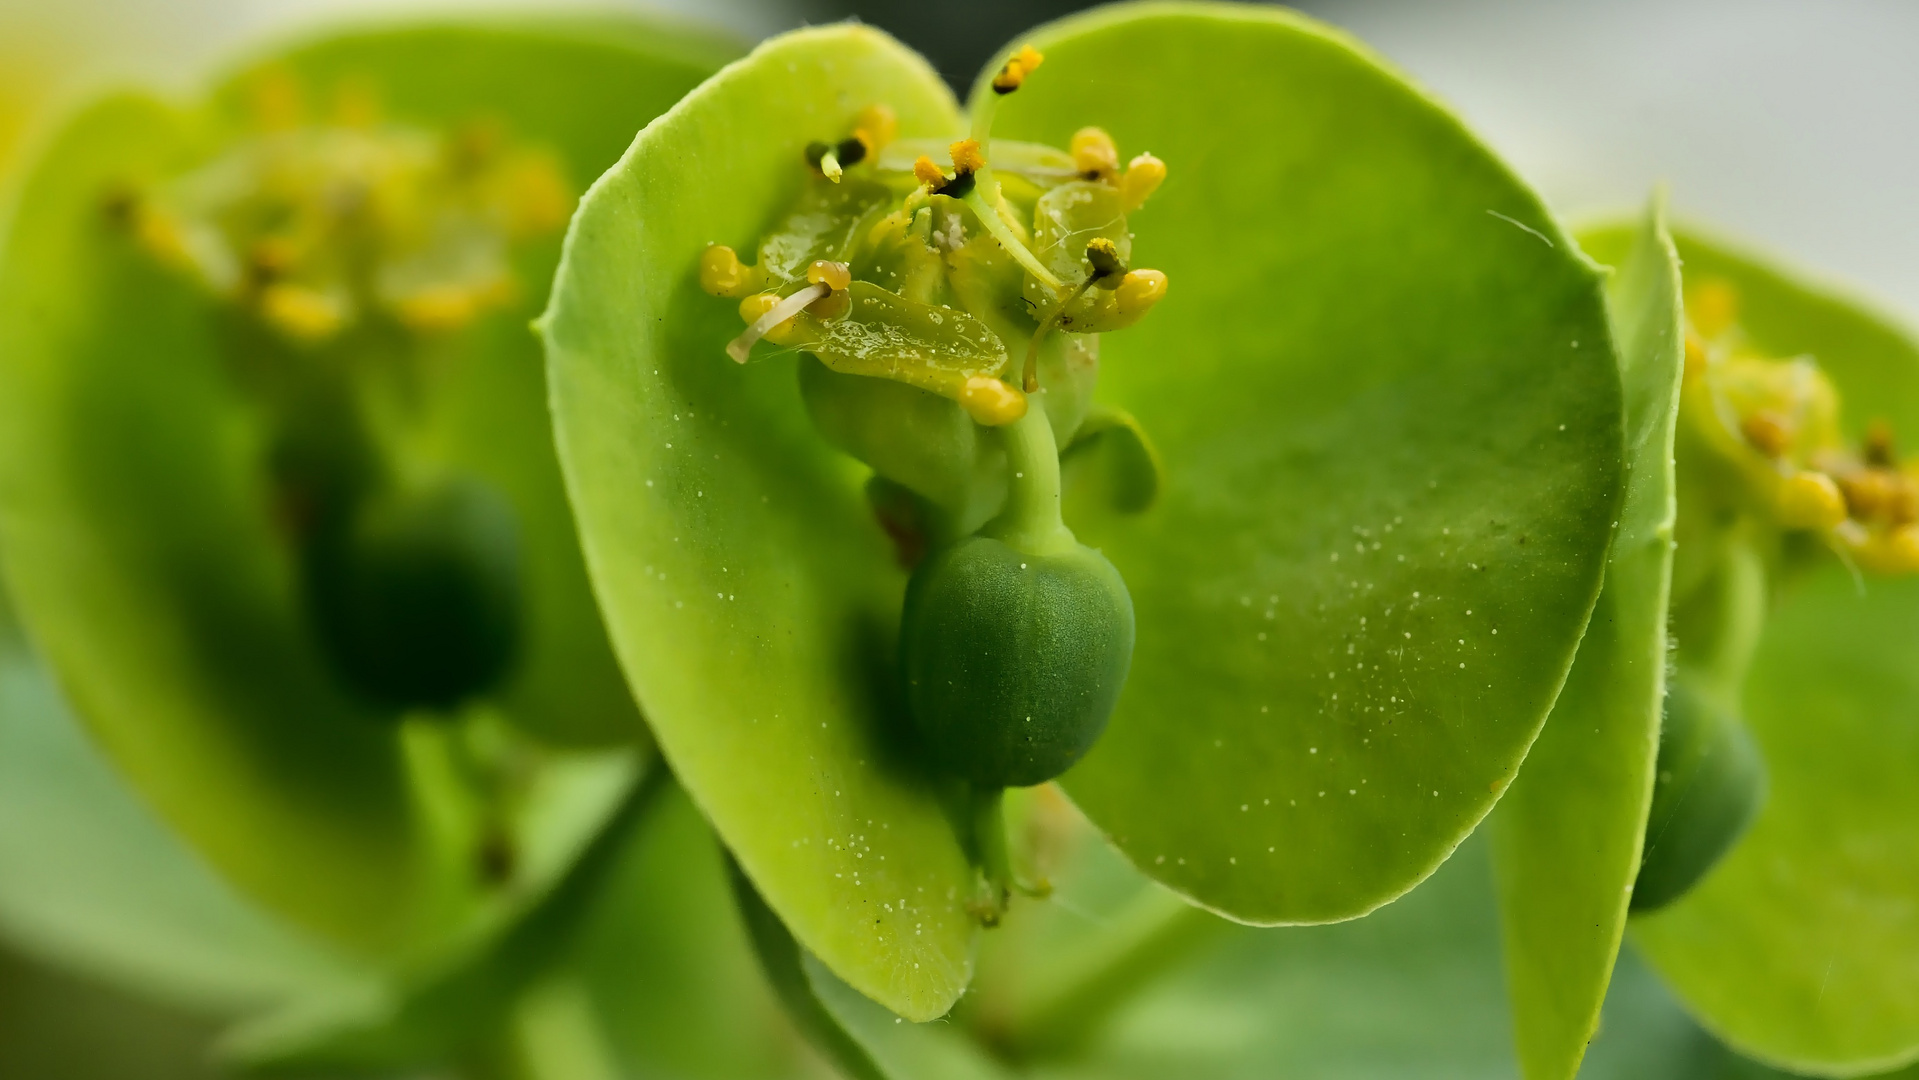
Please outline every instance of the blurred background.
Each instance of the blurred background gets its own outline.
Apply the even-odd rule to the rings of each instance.
[[[1749,241],[1855,289],[1899,320],[1919,324],[1919,67],[1919,5],[1899,0],[1609,0],[1306,0],[1298,6],[1357,35],[1450,103],[1563,213],[1572,217],[1634,207],[1657,181],[1669,183],[1678,216]],[[0,0],[0,190],[19,169],[37,128],[104,85],[138,83],[188,91],[197,77],[237,50],[330,22],[396,19],[431,10],[533,7],[528,0]],[[51,1062],[85,1056],[103,1076],[158,1077],[200,1075],[199,1052],[210,1028],[79,984],[0,950],[0,1069],[0,1080],[67,1074]],[[797,25],[854,17],[887,29],[928,55],[956,87],[963,87],[991,52],[1029,26],[1086,5],[1050,0],[934,4],[907,0],[650,0],[644,5],[756,38]]]
[[[1744,237],[1859,288],[1894,314],[1919,322],[1919,144],[1913,121],[1919,114],[1919,6],[1899,0],[1446,0],[1302,0],[1303,10],[1351,30],[1450,102],[1562,211],[1574,215],[1635,205],[1655,181],[1666,180],[1681,216]],[[245,44],[335,19],[391,19],[419,9],[514,5],[503,0],[0,0],[0,162],[7,159],[33,116],[103,81],[134,80],[185,85],[195,72]],[[649,0],[647,5],[758,37],[803,23],[855,17],[888,29],[927,54],[955,84],[966,84],[989,53],[1023,28],[1085,5],[1057,0],[977,0],[959,5],[883,0]]]

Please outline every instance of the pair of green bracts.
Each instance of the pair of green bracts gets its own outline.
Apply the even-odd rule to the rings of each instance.
[[[943,146],[968,134],[956,102],[919,60],[876,32],[838,26],[781,37],[694,89],[717,52],[524,27],[366,35],[296,53],[279,63],[314,100],[307,127],[363,122],[324,103],[344,86],[430,140],[492,117],[510,145],[545,149],[578,191],[646,126],[573,215],[563,260],[551,234],[506,247],[518,293],[461,322],[409,284],[477,280],[429,236],[386,267],[341,255],[343,294],[412,341],[393,365],[348,381],[396,493],[479,479],[511,506],[522,593],[514,663],[406,720],[343,678],[297,546],[287,543],[265,480],[281,424],[244,379],[224,322],[317,326],[328,288],[242,310],[111,221],[110,196],[193,176],[251,137],[246,77],[198,111],[121,98],[83,115],[46,149],[11,218],[4,275],[4,548],[10,586],[43,657],[123,777],[248,901],[383,975],[481,946],[563,873],[633,781],[633,753],[578,759],[564,747],[658,746],[776,920],[823,969],[912,1021],[942,1016],[968,984],[978,928],[974,828],[955,808],[953,754],[926,755],[929,713],[962,718],[979,700],[916,705],[897,667],[908,580],[875,503],[937,549],[986,527],[1015,479],[999,434],[926,401],[940,395],[765,347],[738,366],[722,350],[741,320],[698,288],[708,244],[755,250],[813,181],[807,145],[845,139],[869,106],[893,110],[901,138]],[[1780,528],[1771,496],[1692,499],[1717,459],[1687,449],[1680,371],[1687,308],[1662,223],[1588,236],[1587,250],[1622,269],[1610,286],[1527,189],[1450,117],[1353,44],[1297,17],[1230,6],[1115,7],[1034,33],[1043,61],[1001,105],[990,141],[1065,147],[1089,124],[1167,163],[1166,186],[1127,220],[1132,251],[1173,283],[1150,316],[1101,338],[1085,421],[1059,440],[1061,522],[1122,579],[1134,619],[1131,664],[1087,680],[1117,697],[1108,729],[1061,786],[1135,868],[1212,911],[1260,925],[1328,922],[1363,915],[1413,889],[1492,811],[1516,1028],[1527,1075],[1570,1075],[1593,1029],[1655,805],[1675,498],[1681,608],[1723,560],[1687,567],[1688,506],[1729,507],[1777,593],[1742,679],[1712,687],[1714,716],[1745,714],[1771,779],[1757,823],[1695,890],[1639,925],[1642,945],[1691,1007],[1733,1045],[1769,1060],[1835,1073],[1900,1062],[1919,1046],[1907,959],[1915,844],[1905,794],[1904,579],[1870,567],[1863,598],[1815,528]],[[1810,353],[1849,400],[1914,418],[1912,348],[1865,314],[1691,241],[1687,271],[1733,284],[1746,343],[1770,358]],[[901,441],[834,380],[867,379],[969,457],[960,471],[878,461]],[[1013,362],[1053,300],[1020,282],[996,337]],[[978,628],[942,619],[919,651],[934,672],[977,646]],[[538,346],[523,330],[556,266],[541,385]],[[846,450],[912,495],[876,498]],[[1678,621],[1679,673],[1705,670]],[[1010,558],[1009,610],[1032,604]],[[1647,866],[1677,846],[1661,824]]]

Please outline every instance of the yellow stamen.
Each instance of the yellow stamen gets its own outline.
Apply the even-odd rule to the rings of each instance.
[[[1791,444],[1793,437],[1792,427],[1787,420],[1776,412],[1761,410],[1747,416],[1741,421],[1742,434],[1753,447],[1769,457],[1780,457]]]
[[[1028,409],[1028,398],[1016,388],[995,377],[981,375],[968,378],[963,386],[958,400],[963,409],[977,422],[985,426],[1005,426],[1023,417]]]
[[[1090,179],[1111,177],[1118,169],[1118,150],[1111,136],[1101,128],[1089,126],[1081,129],[1073,135],[1069,144],[1069,150],[1079,172]]]
[[[1919,572],[1919,525],[1902,525],[1883,532],[1865,533],[1861,531],[1842,532],[1842,537],[1848,544],[1854,556],[1862,567],[1872,572],[1898,574]]]
[[[794,344],[799,339],[794,317],[808,305],[831,291],[821,285],[811,285],[785,298],[769,292],[747,297],[739,306],[740,316],[749,324],[748,329],[727,346],[727,352],[736,362],[745,364],[752,345],[762,338],[780,345]]]
[[[1131,213],[1139,209],[1164,181],[1167,171],[1165,163],[1150,153],[1142,153],[1131,160],[1125,173],[1120,181],[1121,203],[1124,212]]]
[[[506,215],[508,234],[515,239],[524,239],[557,231],[567,223],[574,206],[574,197],[563,178],[557,162],[549,154],[529,153],[515,161],[505,170],[500,189]]]
[[[1896,482],[1886,470],[1866,468],[1838,478],[1851,517],[1861,520],[1874,519],[1894,503]]]
[[[943,185],[947,179],[943,171],[929,155],[921,155],[914,162],[913,170],[915,178],[924,186],[930,189]]]
[[[1709,357],[1705,342],[1695,330],[1688,329],[1685,335],[1683,361],[1683,377],[1687,380],[1697,379],[1705,375],[1709,362]]]
[[[304,112],[303,96],[299,84],[285,68],[275,67],[262,72],[254,79],[248,89],[255,122],[262,130],[276,131],[293,128],[301,122]]]
[[[380,119],[380,109],[378,96],[371,85],[363,79],[348,79],[335,89],[333,112],[335,120],[340,126],[365,129],[373,127]]]
[[[846,290],[851,284],[850,267],[845,263],[822,260],[816,260],[808,266],[805,278],[810,284],[824,285],[829,289],[837,292]]]
[[[985,167],[986,162],[978,141],[968,138],[950,143],[949,150],[956,172],[975,172]]]
[[[876,157],[880,150],[894,141],[897,135],[897,116],[891,108],[883,104],[875,104],[863,109],[855,119],[854,136],[866,144],[869,158]]]
[[[192,268],[193,261],[188,251],[184,231],[178,219],[166,212],[144,204],[134,210],[133,227],[136,240],[149,254],[164,263],[180,269]]]
[[[1087,244],[1085,255],[1092,269],[1088,283],[1108,291],[1116,289],[1127,270],[1113,241],[1106,237],[1096,237]]]
[[[402,323],[416,331],[428,332],[453,330],[470,323],[481,309],[483,298],[471,290],[453,285],[442,285],[427,288],[399,300],[395,305],[395,313]]]
[[[1044,59],[1043,55],[1030,45],[1025,45],[1011,58],[1005,64],[993,80],[991,84],[996,93],[1003,95],[1018,89],[1023,83],[1025,77],[1040,66]]]
[[[1688,299],[1686,315],[1694,327],[1707,339],[1717,338],[1733,325],[1737,318],[1738,308],[1738,294],[1733,286],[1722,279],[1708,279],[1692,290]]]
[[[712,295],[733,298],[748,296],[758,290],[762,283],[759,268],[743,264],[734,249],[725,245],[713,244],[704,250],[700,258],[699,273],[702,289]]]
[[[259,302],[262,316],[277,329],[291,337],[306,341],[319,341],[331,336],[344,326],[347,314],[338,300],[310,287],[287,283],[271,285],[261,291]]]
[[[1142,316],[1165,297],[1168,287],[1168,278],[1163,272],[1152,269],[1136,269],[1127,273],[1121,281],[1117,290],[1115,299],[1117,312],[1124,323],[1129,324]]]
[[[1837,525],[1847,517],[1846,501],[1837,483],[1825,473],[1814,471],[1802,471],[1782,479],[1777,492],[1777,513],[1780,523],[1788,528],[1807,529],[1827,529]]]

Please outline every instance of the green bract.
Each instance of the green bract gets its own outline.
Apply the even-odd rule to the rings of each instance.
[[[240,891],[358,960],[380,966],[424,961],[502,923],[558,876],[632,780],[642,731],[596,617],[548,440],[539,352],[524,323],[559,254],[557,232],[487,248],[485,229],[436,202],[421,214],[455,232],[417,237],[408,258],[289,273],[281,249],[250,249],[243,282],[192,213],[167,215],[182,203],[245,215],[258,161],[286,163],[291,184],[314,178],[297,154],[373,140],[408,169],[470,121],[483,157],[489,130],[547,164],[511,175],[476,171],[475,183],[512,182],[557,225],[566,189],[613,159],[626,136],[718,64],[725,46],[621,21],[402,28],[333,38],[258,62],[190,108],[125,94],[88,108],[56,135],[18,193],[0,272],[0,546],[23,619],[83,721],[142,797]],[[460,725],[394,724],[383,654],[344,661],[334,636],[366,643],[354,620],[393,625],[332,573],[365,584],[398,566],[426,566],[399,577],[499,621],[463,646],[431,625],[446,669],[396,696],[419,706],[459,702]],[[345,570],[318,568],[299,530],[327,531],[334,493],[364,482],[358,445],[343,437],[335,402],[296,381],[340,357],[371,371],[335,382],[408,407],[394,491],[425,491],[424,501],[344,517]],[[376,296],[384,314],[359,320],[365,337],[317,340],[348,305]],[[491,291],[477,308],[423,285],[448,282]],[[347,600],[328,629],[312,613],[315,593]],[[468,521],[512,521],[475,546]],[[550,744],[619,748],[595,755],[561,752]],[[464,328],[404,338],[396,326]],[[436,502],[443,483],[480,496]],[[230,219],[237,236],[275,223]],[[474,262],[450,259],[472,239]],[[431,369],[410,391],[396,384]]]
[[[1073,447],[1092,367],[1065,355],[1038,358],[1046,412],[1068,452],[1068,524],[1120,572],[1137,610],[1137,650],[1108,733],[1064,784],[1140,868],[1200,903],[1250,922],[1313,922],[1355,917],[1404,892],[1444,860],[1510,782],[1557,694],[1597,593],[1621,491],[1622,403],[1598,272],[1560,234],[1534,196],[1441,110],[1347,40],[1287,13],[1224,6],[1122,5],[1043,29],[1029,39],[1046,59],[1001,106],[993,139],[1064,148],[1086,124],[1165,162],[1169,180],[1101,257],[1165,268],[1166,299],[1137,326],[1102,337],[1087,444]],[[894,111],[900,144],[939,148],[967,132],[953,101],[921,61],[873,30],[841,26],[780,36],[706,84],[646,131],[581,204],[544,323],[560,453],[596,589],[625,671],[672,767],[796,940],[859,991],[915,1021],[942,1014],[966,983],[982,853],[960,794],[913,739],[892,661],[904,580],[887,537],[967,535],[999,506],[1001,431],[964,420],[966,381],[1002,369],[987,340],[939,331],[919,308],[849,317],[869,276],[855,257],[845,308],[808,262],[852,250],[859,231],[803,228],[815,199],[850,199],[866,221],[857,167],[834,189],[809,170],[877,104]],[[760,336],[821,359],[727,361],[741,318],[700,288],[732,296],[740,261],[708,260],[709,244],[753,252],[781,285],[741,306],[761,326],[734,343],[736,359]],[[829,329],[836,318],[886,322],[916,375],[859,370]],[[1031,233],[1048,274],[1068,283],[1099,270],[1080,225]],[[1061,328],[1106,329],[1125,313],[1089,290],[1061,311]],[[1040,216],[1099,193],[1061,183],[1034,203]],[[1044,149],[1009,150],[1005,171],[1047,161]],[[948,203],[986,197],[942,173]],[[962,230],[953,251],[1001,256]],[[931,527],[901,488],[934,505]],[[991,302],[963,304],[987,324]]]
[[[1628,485],[1610,553],[1606,582],[1564,690],[1493,822],[1515,1034],[1525,1077],[1573,1077],[1594,1031],[1622,936],[1646,827],[1667,662],[1667,602],[1673,552],[1673,445],[1683,351],[1679,268],[1657,199],[1621,256],[1609,295],[1625,393]]]
[[[1767,547],[1771,600],[1733,707],[1741,707],[1770,778],[1765,800],[1750,830],[1690,894],[1635,924],[1635,937],[1681,997],[1709,1028],[1749,1055],[1817,1075],[1856,1076],[1909,1061],[1919,1052],[1919,938],[1909,911],[1919,887],[1919,806],[1910,780],[1919,751],[1910,645],[1919,624],[1919,586],[1912,578],[1853,571],[1819,545]],[[1810,357],[1840,394],[1844,439],[1861,439],[1874,419],[1887,420],[1896,436],[1919,431],[1919,350],[1909,336],[1851,302],[1693,233],[1680,233],[1678,244],[1687,275],[1689,317],[1698,323],[1715,287],[1730,285],[1738,301],[1738,321],[1754,349],[1773,357]],[[1682,620],[1675,625],[1680,671],[1712,658],[1723,635],[1689,633]],[[1688,467],[1706,468],[1681,445],[1680,565],[1688,559]],[[1606,258],[1625,246],[1621,230],[1594,233],[1588,247]],[[1714,532],[1700,527],[1701,548],[1711,555]]]

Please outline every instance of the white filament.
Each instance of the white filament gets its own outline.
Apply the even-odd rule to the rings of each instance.
[[[773,329],[796,315],[813,301],[825,296],[831,291],[826,285],[814,284],[800,290],[787,297],[752,324],[726,347],[727,353],[738,363],[744,364],[753,345]]]

